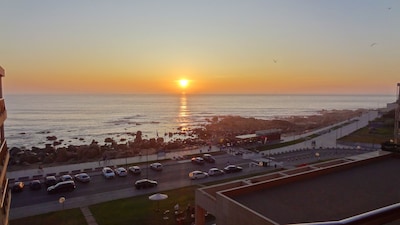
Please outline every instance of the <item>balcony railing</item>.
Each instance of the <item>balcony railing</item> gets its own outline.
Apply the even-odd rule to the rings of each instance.
[[[362,225],[366,224],[371,225],[380,225],[392,222],[400,219],[400,202],[395,204],[391,205],[371,211],[358,215],[352,217],[337,221],[317,222],[311,223],[307,223],[295,224],[298,225]]]

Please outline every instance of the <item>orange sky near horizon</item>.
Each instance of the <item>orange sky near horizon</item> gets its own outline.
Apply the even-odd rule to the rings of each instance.
[[[144,2],[125,2],[115,3],[104,1],[93,3],[74,1],[66,3],[55,3],[50,1],[40,4],[22,0],[17,2],[6,2],[0,10],[0,25],[2,32],[0,39],[0,64],[6,71],[3,87],[5,94],[54,93],[68,94],[113,93],[171,94],[184,92],[194,94],[387,94],[395,94],[400,72],[400,29],[400,2],[394,0],[380,1],[331,1],[310,2],[254,1],[204,2],[160,1],[155,4]],[[189,86],[183,90],[177,82],[180,78],[190,80]]]

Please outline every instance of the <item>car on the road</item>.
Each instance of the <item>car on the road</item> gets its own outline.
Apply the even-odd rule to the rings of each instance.
[[[42,185],[40,181],[41,180],[39,180],[35,179],[37,180],[32,180],[29,185],[29,188],[32,190],[40,190]]]
[[[70,175],[63,175],[60,177],[60,181],[66,181],[73,180],[72,176]]]
[[[57,180],[55,176],[46,176],[44,180],[45,186],[48,187],[52,186],[53,185],[57,184]]]
[[[158,185],[158,182],[154,180],[146,179],[139,179],[141,180],[137,180],[134,185],[136,189],[149,188],[154,187]]]
[[[198,179],[202,179],[208,177],[208,174],[205,172],[196,170],[189,173],[189,178],[193,180]]]
[[[223,169],[225,173],[230,173],[239,172],[243,170],[243,168],[239,166],[233,165],[229,165],[227,166]]]
[[[81,173],[77,174],[74,176],[75,180],[80,182],[83,183],[87,183],[91,181],[91,177],[86,173]]]
[[[209,169],[208,173],[210,177],[211,176],[217,176],[225,174],[223,170],[219,169],[214,167],[214,168]]]
[[[141,174],[141,168],[138,166],[132,166],[128,168],[128,171],[131,173],[136,175]]]
[[[115,173],[114,172],[110,167],[105,167],[102,169],[102,173],[103,175],[106,179],[110,179],[115,177]]]
[[[203,157],[204,160],[209,163],[215,163],[215,158],[210,154],[204,154]]]
[[[22,192],[24,188],[25,185],[24,182],[18,181],[19,182],[15,182],[11,188],[11,191],[15,193],[20,192]]]
[[[153,170],[158,171],[162,171],[163,169],[163,165],[161,163],[157,162],[150,164],[150,168]]]
[[[47,188],[47,191],[49,194],[58,193],[64,192],[71,191],[75,190],[76,186],[74,181],[70,180],[68,181],[64,181],[60,182],[55,185],[51,186]]]
[[[115,174],[120,177],[126,177],[128,173],[126,169],[123,167],[119,167],[115,169]]]
[[[203,165],[205,161],[204,160],[202,157],[193,157],[191,160],[192,163],[200,165]]]

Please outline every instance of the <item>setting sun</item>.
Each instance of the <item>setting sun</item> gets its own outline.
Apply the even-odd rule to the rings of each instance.
[[[189,81],[185,79],[181,79],[180,81],[179,79],[179,84],[181,88],[186,88],[188,86],[189,82]]]

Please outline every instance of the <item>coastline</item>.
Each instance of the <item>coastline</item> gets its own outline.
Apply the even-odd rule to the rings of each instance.
[[[321,110],[319,115],[303,116],[292,116],[280,119],[266,120],[236,116],[224,116],[214,117],[207,122],[202,128],[190,129],[185,131],[181,131],[185,139],[178,139],[171,142],[165,142],[162,137],[145,139],[139,131],[135,134],[135,140],[131,142],[122,143],[107,137],[105,145],[100,145],[94,139],[91,144],[88,144],[76,146],[72,145],[65,147],[59,146],[57,137],[49,136],[54,141],[53,145],[47,144],[45,148],[32,147],[31,151],[14,147],[10,149],[11,156],[9,167],[9,171],[27,169],[42,166],[66,165],[70,164],[128,157],[139,156],[146,152],[152,154],[170,152],[179,152],[185,149],[211,145],[222,146],[226,145],[227,143],[234,144],[236,135],[251,134],[258,130],[273,129],[280,129],[282,132],[282,136],[297,135],[328,126],[340,122],[352,119],[361,115],[368,110],[364,109],[356,110]]]

